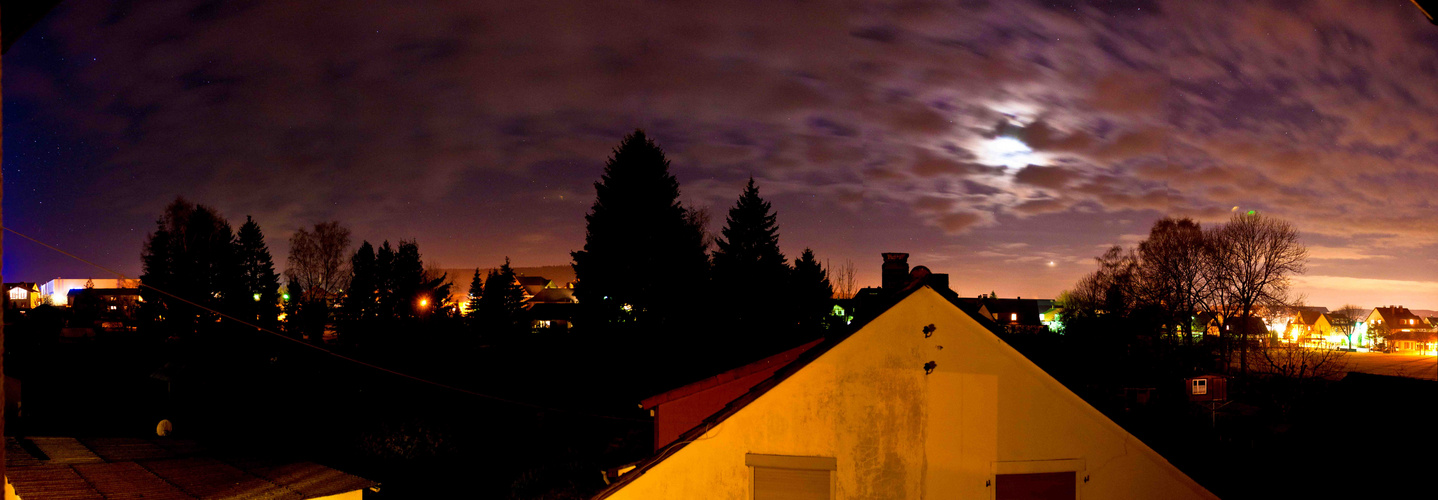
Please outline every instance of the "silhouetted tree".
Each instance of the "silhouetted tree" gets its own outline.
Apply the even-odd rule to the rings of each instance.
[[[232,229],[228,222],[213,209],[204,205],[196,205],[182,198],[178,198],[167,206],[157,224],[156,230],[147,238],[142,255],[142,283],[148,286],[141,291],[151,318],[164,318],[163,322],[177,332],[193,332],[202,324],[214,324],[212,310],[217,310],[244,317],[249,296],[243,282]],[[155,287],[202,306],[198,308],[155,291]]]
[[[374,249],[368,241],[364,240],[350,260],[350,267],[351,273],[343,304],[346,318],[352,321],[373,321],[377,316],[379,285],[379,272]]]
[[[1250,335],[1261,332],[1249,332],[1249,326],[1259,306],[1278,306],[1288,303],[1288,289],[1292,276],[1306,271],[1307,250],[1299,241],[1297,231],[1290,223],[1258,214],[1235,214],[1230,221],[1214,234],[1209,246],[1212,270],[1217,292],[1222,301],[1233,305],[1240,321],[1239,335],[1240,349],[1240,372],[1246,376],[1248,371],[1248,340]]]
[[[467,315],[471,325],[477,325],[482,298],[484,294],[484,279],[478,268],[476,268],[473,275],[469,288],[468,299],[468,311]]]
[[[1352,336],[1356,329],[1356,325],[1362,319],[1362,315],[1368,310],[1352,304],[1344,304],[1337,309],[1328,313],[1330,323],[1333,329],[1339,333],[1345,336],[1345,348],[1353,348]]]
[[[607,322],[618,321],[624,308],[629,308],[636,319],[657,324],[680,319],[699,306],[692,293],[704,289],[708,268],[704,234],[696,228],[694,215],[679,203],[679,183],[669,171],[669,163],[661,149],[641,131],[636,131],[623,139],[606,164],[601,181],[596,183],[596,199],[587,217],[585,249],[571,253],[577,280],[576,296],[595,318]]]
[[[1175,219],[1166,217],[1154,223],[1148,237],[1138,245],[1138,271],[1145,300],[1161,310],[1165,316],[1168,333],[1178,327],[1187,345],[1192,343],[1192,317],[1199,305],[1206,301],[1212,285],[1205,250],[1207,244],[1203,230],[1198,223],[1189,218]]]
[[[829,279],[827,271],[821,267],[811,249],[806,248],[795,262],[792,278],[794,300],[792,304],[798,315],[797,319],[800,330],[807,337],[813,337],[828,326],[827,320],[833,317],[832,312],[834,291]]]
[[[253,319],[261,326],[272,328],[277,324],[277,317],[280,311],[279,281],[271,255],[264,240],[263,232],[257,223],[249,216],[237,234],[237,249],[243,286],[250,296],[250,315],[245,319]]]
[[[291,246],[287,272],[304,290],[307,300],[329,300],[344,290],[348,277],[344,255],[350,243],[350,231],[335,221],[315,223],[313,232],[300,228],[290,239]]]
[[[751,177],[736,203],[729,211],[721,236],[715,240],[716,248],[713,255],[713,271],[715,288],[725,316],[738,324],[744,331],[778,333],[773,330],[793,327],[795,316],[792,304],[774,298],[762,290],[789,291],[789,275],[791,270],[779,247],[777,218],[768,202],[762,199],[754,181]]]
[[[858,289],[857,283],[857,268],[853,261],[847,259],[836,268],[828,265],[826,260],[825,270],[831,281],[837,298],[844,299],[848,299],[852,298]]]
[[[517,283],[515,274],[510,265],[509,260],[506,256],[505,263],[498,268],[490,271],[484,283],[484,290],[478,301],[477,315],[489,334],[510,335],[524,332],[528,326],[523,320],[523,307],[524,293],[522,287]]]
[[[427,317],[442,306],[449,298],[451,285],[447,281],[447,275],[430,276],[426,271],[416,242],[401,240],[396,250],[392,266],[388,272],[394,298],[396,319],[407,319],[419,317]]]
[[[398,307],[395,282],[392,271],[395,263],[395,253],[387,239],[376,251],[376,298],[377,306],[376,313],[377,317],[388,319],[396,317],[396,311]]]
[[[303,332],[312,342],[320,343],[329,317],[330,308],[333,302],[346,287],[349,276],[344,255],[350,243],[350,232],[336,221],[315,223],[313,232],[300,228],[291,238],[286,277],[297,285],[300,307],[303,312]]]

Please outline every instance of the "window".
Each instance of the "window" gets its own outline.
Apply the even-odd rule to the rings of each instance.
[[[833,492],[834,472],[837,468],[836,458],[829,457],[793,456],[775,455],[746,454],[745,461],[752,471],[751,491],[753,500],[832,500]]]
[[[1015,313],[1011,313],[1010,318],[1011,321],[1017,321],[1017,314]]]
[[[996,476],[996,500],[1060,500],[1070,500],[1076,498],[1076,472],[1060,472],[1017,474],[1000,474]]]
[[[12,288],[9,292],[9,298],[13,300],[23,300],[28,298],[28,291],[21,287]]]
[[[1207,379],[1194,379],[1192,382],[1192,394],[1199,395],[1207,395]]]
[[[1081,482],[1086,479],[1086,467],[1083,459],[1065,459],[1061,460],[1009,461],[994,462],[994,487],[993,498],[997,500],[1076,500]]]

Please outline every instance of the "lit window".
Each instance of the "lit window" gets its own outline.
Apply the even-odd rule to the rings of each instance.
[[[837,468],[837,460],[831,457],[794,456],[746,454],[745,463],[751,468],[751,490],[753,500],[785,499],[828,500],[833,499],[834,472]]]
[[[1015,313],[1011,313],[1010,318],[1011,321],[1017,321],[1017,314]]]
[[[28,291],[21,287],[17,287],[11,289],[9,293],[9,298],[13,300],[23,300],[28,298]]]
[[[1206,395],[1207,391],[1207,379],[1196,379],[1192,381],[1192,394],[1199,395]]]
[[[112,305],[108,307],[110,308],[108,309],[113,310],[117,310],[117,306],[113,305]]]

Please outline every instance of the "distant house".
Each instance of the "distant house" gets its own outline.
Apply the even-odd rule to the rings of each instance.
[[[6,437],[5,474],[9,484],[5,496],[6,500],[234,499],[361,500],[365,491],[378,483],[315,463],[210,453],[194,442],[168,439],[41,437]]]
[[[12,283],[3,283],[7,294],[7,298],[6,307],[13,310],[28,310],[37,307],[41,304],[41,298],[39,288],[36,283],[26,282],[16,282]]]
[[[1407,307],[1390,305],[1385,307],[1375,307],[1360,321],[1365,334],[1377,346],[1380,341],[1390,349],[1400,351],[1418,351],[1431,349],[1433,328],[1427,320],[1414,314]]]
[[[91,278],[77,279],[56,278],[41,285],[40,290],[41,301],[50,303],[56,306],[65,306],[69,305],[68,299],[70,291],[87,288],[138,288],[138,282],[134,280],[106,279],[95,279]]]
[[[1312,310],[1298,310],[1288,322],[1280,338],[1281,342],[1292,342],[1308,347],[1327,347],[1334,329],[1328,317],[1325,313]]]
[[[76,319],[81,322],[93,324],[97,329],[105,331],[116,331],[133,330],[142,302],[139,288],[83,288],[70,290],[67,299]]]
[[[856,317],[867,317],[866,313],[887,307],[895,294],[923,286],[928,286],[966,311],[975,312],[1002,326],[1009,333],[1033,333],[1048,329],[1046,321],[1056,323],[1058,316],[1052,299],[1001,298],[984,296],[972,297],[959,297],[950,287],[950,276],[945,273],[934,273],[928,267],[921,265],[910,268],[907,253],[890,252],[882,254],[882,287],[869,287],[859,290],[849,304]],[[1049,312],[1050,319],[1044,320],[1044,312]]]
[[[529,301],[544,290],[548,288],[554,288],[553,282],[546,278],[539,276],[532,276],[516,275],[515,280],[523,291],[525,301]]]
[[[849,332],[824,341],[674,439],[599,493],[595,499],[719,498],[889,498],[893,499],[958,498],[1208,499],[1215,497],[1146,445],[1077,396],[995,335],[1001,328],[992,320],[953,302],[928,285],[896,293],[892,303]]]
[[[1040,308],[1053,301],[1016,298],[994,298],[981,296],[977,298],[960,297],[956,301],[968,304],[976,308],[980,314],[1005,327],[1012,332],[1027,331],[1042,328],[1046,328],[1043,322],[1042,314],[1047,307]]]
[[[523,306],[531,322],[531,328],[537,331],[544,330],[566,330],[571,327],[578,303],[575,297],[573,288],[557,288],[549,287],[538,290],[534,295],[527,298]]]
[[[1205,335],[1213,336],[1228,335],[1238,335],[1244,331],[1240,326],[1242,322],[1240,316],[1233,316],[1223,317],[1218,312],[1206,311],[1195,316],[1195,324],[1203,329]],[[1254,315],[1248,318],[1247,331],[1251,338],[1257,338],[1267,334],[1268,327],[1261,317]]]
[[[1040,314],[1040,322],[1052,331],[1061,331],[1063,319],[1063,307],[1058,305],[1051,305]]]

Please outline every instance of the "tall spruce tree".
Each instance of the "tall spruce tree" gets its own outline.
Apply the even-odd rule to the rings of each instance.
[[[393,274],[395,258],[395,253],[387,239],[376,251],[376,311],[376,317],[387,320],[396,317],[398,302]]]
[[[800,258],[795,261],[791,281],[793,289],[792,293],[794,312],[800,333],[805,336],[805,340],[817,335],[829,326],[828,321],[832,316],[832,312],[834,291],[826,270],[822,268],[811,249],[805,248]]]
[[[263,233],[259,225],[248,215],[246,220],[237,233],[237,251],[240,268],[240,276],[245,290],[250,297],[250,314],[245,318],[256,320],[260,326],[272,327],[276,325],[280,307],[279,282],[272,257],[264,240]]]
[[[375,252],[373,246],[367,241],[363,241],[351,259],[351,274],[343,305],[346,319],[352,322],[357,321],[373,321],[377,314],[378,286],[379,275]]]
[[[394,319],[409,319],[419,317],[429,317],[432,312],[440,309],[450,296],[450,285],[447,281],[447,274],[436,276],[430,276],[426,273],[417,243],[412,240],[401,240],[395,252],[393,262],[388,274],[393,295],[394,311]]]
[[[708,274],[708,262],[702,228],[697,228],[690,213],[679,201],[679,183],[670,172],[663,150],[641,131],[636,131],[623,139],[606,164],[601,180],[595,184],[596,200],[586,217],[587,229],[584,249],[572,253],[577,281],[576,296],[593,318],[608,322],[618,321],[627,307],[638,321],[653,325],[685,320],[698,305],[691,292],[704,289]]]
[[[726,225],[716,243],[717,248],[713,256],[713,268],[716,292],[720,294],[719,303],[724,304],[727,315],[746,327],[764,329],[777,329],[791,326],[793,314],[785,311],[790,305],[762,291],[788,289],[790,269],[786,258],[779,249],[777,216],[773,213],[770,203],[761,198],[754,180],[750,178],[743,192],[726,218]]]
[[[484,277],[476,267],[469,288],[467,309],[468,307],[467,319],[469,319],[472,325],[476,324],[479,313],[482,298],[484,294]]]

